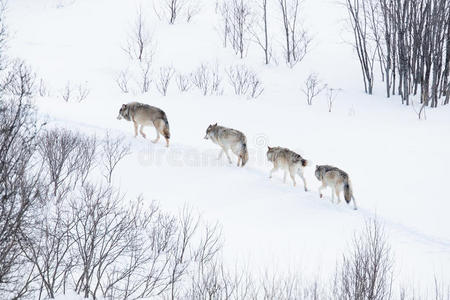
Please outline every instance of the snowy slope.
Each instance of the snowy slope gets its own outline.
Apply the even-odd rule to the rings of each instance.
[[[345,12],[334,0],[306,1],[304,25],[314,34],[313,48],[307,58],[293,69],[285,68],[281,57],[279,66],[264,66],[257,48],[250,48],[248,58],[241,61],[228,49],[223,49],[217,31],[217,19],[212,2],[203,0],[204,8],[192,23],[169,26],[152,15],[152,6],[149,1],[89,0],[16,0],[9,3],[8,18],[11,33],[10,54],[24,58],[48,84],[50,96],[36,99],[42,117],[50,121],[51,126],[62,126],[102,136],[108,129],[114,134],[127,136],[133,152],[120,166],[115,178],[116,184],[132,196],[142,194],[149,200],[155,199],[166,209],[176,212],[186,203],[203,214],[208,221],[221,223],[225,242],[225,258],[227,262],[246,261],[257,269],[264,265],[284,267],[297,265],[313,274],[333,271],[335,262],[348,245],[355,231],[361,228],[365,218],[376,215],[385,224],[396,258],[396,269],[404,280],[432,280],[434,275],[450,280],[450,241],[449,196],[447,190],[450,144],[447,134],[450,130],[449,106],[428,112],[428,120],[419,122],[412,107],[401,106],[398,98],[384,99],[381,86],[374,97],[363,94],[358,65],[350,46],[343,42],[347,38],[344,29]],[[115,82],[118,73],[127,67],[129,60],[121,48],[140,4],[148,14],[156,46],[154,74],[158,72],[160,66],[172,65],[177,71],[189,73],[205,61],[223,68],[238,63],[245,63],[253,68],[263,80],[266,89],[260,98],[252,100],[233,96],[224,76],[224,96],[203,96],[195,91],[179,94],[173,81],[167,96],[162,98],[153,86],[149,94],[122,94]],[[343,203],[337,206],[330,203],[329,196],[319,200],[313,166],[305,170],[310,192],[304,192],[301,183],[295,188],[289,182],[283,185],[281,172],[269,181],[268,174],[271,167],[265,159],[266,145],[289,147],[317,164],[334,164],[350,173],[360,210],[354,211]],[[160,107],[167,113],[172,131],[171,147],[167,150],[162,143],[155,145],[141,137],[134,138],[131,123],[115,120],[120,104],[136,100]],[[249,142],[250,158],[249,165],[241,169],[216,160],[219,149],[203,138],[206,127],[214,122],[244,131]],[[311,71],[317,72],[330,86],[343,89],[336,99],[333,112],[329,113],[324,95],[320,96],[312,106],[308,106],[301,91],[303,81]],[[81,103],[62,101],[60,92],[69,80],[73,84],[87,83],[90,89],[89,97]],[[154,133],[152,128],[147,128],[150,138]],[[274,26],[279,26],[274,15]]]

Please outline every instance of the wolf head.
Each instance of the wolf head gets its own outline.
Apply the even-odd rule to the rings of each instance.
[[[267,159],[270,161],[273,161],[274,149],[273,147],[268,146],[268,149],[266,155],[267,155]]]
[[[243,167],[248,162],[249,158],[247,146],[245,143],[241,146],[243,146],[241,151],[240,156],[242,161],[242,165],[241,166]]]
[[[130,121],[129,110],[129,108],[127,104],[123,104],[119,111],[119,115],[117,117],[118,120],[121,120],[123,118],[129,121]]]
[[[318,180],[320,181],[322,180],[321,167],[317,165],[316,166],[315,175]]]
[[[213,130],[217,127],[217,123],[216,123],[212,125],[209,125],[206,131],[206,135],[205,135],[204,139],[209,139],[211,136],[213,132]]]

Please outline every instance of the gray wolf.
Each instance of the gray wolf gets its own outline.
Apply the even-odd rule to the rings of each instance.
[[[334,195],[335,193],[338,199],[338,203],[340,203],[340,192],[344,190],[344,197],[346,202],[349,203],[352,199],[353,201],[355,211],[357,208],[355,200],[353,194],[351,182],[347,173],[338,168],[328,165],[316,165],[315,176],[322,184],[319,188],[319,194],[322,199],[322,190],[327,187],[331,187],[332,191],[332,202],[334,202]]]
[[[213,142],[221,147],[222,149],[219,155],[218,159],[221,159],[223,153],[225,153],[227,157],[230,164],[232,163],[231,159],[228,153],[228,150],[231,149],[232,151],[238,158],[237,166],[243,167],[247,162],[249,158],[248,156],[247,141],[246,136],[241,132],[237,130],[217,125],[217,123],[213,125],[209,125],[206,131],[205,139],[209,139]]]
[[[132,121],[134,124],[135,134],[135,138],[138,134],[138,126],[140,125],[139,133],[146,139],[146,136],[142,129],[146,126],[151,126],[155,127],[157,136],[155,140],[152,140],[153,143],[157,143],[160,138],[160,134],[163,135],[166,141],[166,146],[169,147],[170,132],[169,125],[165,112],[158,108],[146,104],[135,102],[131,102],[127,104],[123,104],[119,111],[119,114],[117,118],[119,121],[123,118],[128,121]]]
[[[307,185],[304,176],[304,167],[308,166],[308,161],[298,154],[286,148],[278,147],[268,147],[267,155],[267,159],[272,162],[274,166],[270,173],[269,178],[272,178],[273,173],[280,168],[284,170],[284,178],[283,180],[286,184],[286,176],[288,171],[293,182],[294,186],[296,186],[295,174],[299,175],[303,181],[304,185],[304,190],[307,191]]]

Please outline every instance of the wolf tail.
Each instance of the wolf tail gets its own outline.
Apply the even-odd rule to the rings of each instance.
[[[248,161],[249,157],[248,153],[247,144],[245,143],[242,144],[241,154],[240,157],[241,155],[242,165],[241,164],[242,168]]]
[[[302,158],[301,161],[301,165],[304,167],[311,165],[310,164],[308,160]]]
[[[353,196],[352,191],[352,189],[350,181],[348,177],[347,176],[344,180],[344,197],[346,202],[349,204]]]
[[[163,130],[163,134],[165,138],[170,139],[170,130],[169,123],[167,117],[165,113],[163,113],[162,118],[163,122],[164,120],[165,125]]]

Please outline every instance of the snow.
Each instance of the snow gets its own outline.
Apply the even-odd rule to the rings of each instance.
[[[375,95],[369,96],[363,93],[357,60],[350,45],[343,42],[349,38],[344,28],[345,11],[334,1],[306,1],[304,25],[314,34],[313,47],[304,61],[292,69],[285,67],[280,56],[280,65],[264,66],[258,49],[251,47],[247,59],[239,60],[230,49],[223,49],[217,29],[217,21],[212,2],[204,0],[202,12],[190,23],[167,25],[152,15],[151,1],[87,0],[16,0],[9,3],[8,19],[11,35],[9,54],[25,59],[48,85],[51,91],[50,96],[35,99],[41,116],[53,126],[61,126],[101,136],[108,130],[114,134],[126,136],[133,153],[122,162],[115,177],[115,183],[131,197],[142,194],[148,201],[157,200],[164,209],[175,212],[186,204],[200,212],[208,222],[221,224],[225,241],[224,259],[232,265],[238,261],[244,261],[256,268],[271,266],[286,268],[295,265],[310,274],[333,272],[336,261],[348,247],[352,237],[362,226],[367,217],[377,216],[384,224],[396,257],[396,271],[402,281],[432,282],[434,275],[450,281],[450,200],[448,189],[450,106],[427,111],[428,120],[418,120],[413,107],[402,106],[398,97],[385,99],[382,84],[375,88]],[[139,6],[150,16],[148,21],[156,43],[153,72],[156,77],[160,66],[172,65],[177,72],[190,73],[202,63],[216,64],[222,69],[225,92],[223,96],[203,96],[197,91],[179,93],[173,80],[167,97],[160,96],[153,84],[149,94],[122,94],[114,81],[119,72],[128,66],[129,60],[122,48]],[[170,148],[166,149],[162,141],[155,145],[141,137],[133,138],[132,123],[116,120],[120,104],[132,101],[141,101],[161,108],[167,113],[172,135]],[[224,156],[219,163],[216,159],[220,149],[209,141],[203,139],[207,126],[214,122],[243,131],[249,141],[250,161],[243,169],[228,164]],[[328,189],[323,200],[318,197],[318,183],[314,176],[314,164],[332,164],[345,170],[350,176],[359,210],[353,211],[351,205],[331,203]],[[281,171],[269,180],[270,165],[265,159],[266,145],[288,147],[314,163],[306,169],[306,178],[310,191],[304,192],[300,179],[294,188],[289,180],[283,185]],[[259,99],[251,100],[234,96],[223,71],[228,66],[243,63],[254,69],[263,80],[265,91]],[[324,93],[309,107],[301,91],[304,79],[313,71],[334,88],[341,88],[330,114]],[[87,82],[91,93],[82,103],[62,101],[60,92],[69,80],[74,86]],[[146,128],[149,138],[153,140],[154,128]]]

